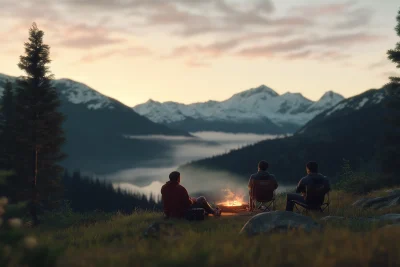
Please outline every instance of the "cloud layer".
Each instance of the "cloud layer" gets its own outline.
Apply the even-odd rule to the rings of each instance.
[[[26,28],[34,20],[38,22],[54,40],[55,44],[65,48],[86,51],[90,51],[81,58],[81,62],[92,63],[98,58],[114,57],[155,56],[166,60],[173,59],[183,60],[188,66],[199,67],[209,66],[216,58],[227,56],[254,58],[277,57],[288,60],[307,59],[320,60],[328,56],[331,60],[344,60],[350,57],[343,53],[343,48],[354,45],[365,46],[375,42],[381,41],[383,37],[370,30],[369,25],[373,22],[374,11],[364,7],[355,1],[337,2],[293,6],[285,10],[278,10],[275,4],[270,0],[241,1],[237,0],[66,0],[53,1],[49,0],[3,0],[0,16],[14,20],[13,28]],[[154,50],[144,36],[160,32],[167,34],[177,44],[167,48],[171,51],[168,55]]]

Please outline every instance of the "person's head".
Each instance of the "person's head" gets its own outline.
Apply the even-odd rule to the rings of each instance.
[[[306,164],[306,168],[307,174],[314,173],[318,173],[318,164],[316,162],[312,161],[311,161]]]
[[[180,173],[178,171],[174,171],[170,173],[169,177],[170,181],[176,182],[180,183]]]
[[[259,162],[258,165],[258,170],[265,171],[267,170],[269,166],[268,162],[267,162],[263,160]]]

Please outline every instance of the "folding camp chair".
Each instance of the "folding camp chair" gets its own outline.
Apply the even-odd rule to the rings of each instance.
[[[315,185],[310,185],[306,186],[306,190],[304,198],[305,198],[305,203],[303,202],[298,201],[294,200],[296,210],[300,213],[308,213],[308,211],[318,211],[322,213],[326,210],[327,210],[329,214],[329,207],[330,203],[329,192],[324,185],[317,184]]]
[[[252,186],[250,190],[250,201],[249,205],[250,207],[250,211],[256,210],[267,211],[275,210],[275,190],[276,182],[269,180],[254,180]]]

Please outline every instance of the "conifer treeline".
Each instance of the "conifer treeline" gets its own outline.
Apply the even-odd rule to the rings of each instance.
[[[29,31],[29,39],[24,45],[25,54],[20,57],[18,65],[25,75],[19,77],[15,82],[7,81],[0,101],[0,170],[12,171],[13,174],[8,176],[6,185],[0,185],[0,195],[7,195],[11,202],[28,201],[32,218],[34,224],[38,224],[37,210],[39,206],[49,210],[59,207],[63,200],[68,200],[75,211],[90,211],[94,210],[131,212],[135,207],[143,209],[154,209],[157,205],[153,199],[147,200],[146,196],[129,194],[120,190],[113,190],[112,185],[82,177],[78,171],[71,176],[66,173],[63,178],[63,170],[59,163],[66,157],[61,148],[66,141],[63,129],[64,115],[58,110],[61,104],[57,90],[52,84],[53,76],[49,68],[50,58],[50,47],[43,42],[44,33],[34,22]]]
[[[92,179],[88,177],[81,176],[80,172],[76,171],[71,175],[66,171],[63,177],[64,195],[65,199],[70,203],[70,207],[75,211],[80,212],[86,212],[96,210],[100,210],[106,212],[111,212],[120,211],[126,213],[131,213],[134,209],[149,210],[160,210],[160,202],[155,200],[151,195],[149,199],[143,194],[135,193],[129,193],[119,188],[115,190],[111,183],[102,182],[98,179]]]

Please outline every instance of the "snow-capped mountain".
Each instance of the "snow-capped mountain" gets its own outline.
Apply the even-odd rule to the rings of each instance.
[[[60,111],[65,115],[66,119],[63,125],[67,141],[64,147],[64,152],[69,156],[62,164],[69,168],[79,168],[83,171],[110,172],[123,168],[130,168],[140,161],[154,159],[154,153],[159,154],[168,153],[169,147],[162,143],[150,140],[127,139],[125,135],[179,135],[190,136],[187,132],[170,128],[153,122],[137,113],[129,107],[114,99],[106,96],[98,92],[84,84],[67,79],[53,80],[55,87],[59,93],[61,102]],[[15,82],[15,77],[0,74],[0,95],[2,94],[6,81]]]
[[[332,135],[330,128],[332,127],[336,127],[338,120],[342,124],[346,124],[347,127],[343,127],[340,132],[336,129],[334,134],[339,134],[342,132],[349,135],[353,134],[356,126],[360,121],[359,117],[365,117],[367,121],[371,116],[378,117],[377,114],[381,114],[385,111],[383,102],[387,96],[387,95],[384,89],[372,89],[361,94],[344,100],[332,107],[324,111],[319,114],[300,129],[299,128],[298,134],[319,134],[323,132],[326,134]],[[368,127],[366,122],[359,127]],[[357,117],[357,119],[352,120],[352,116]],[[382,114],[381,117],[385,117]]]
[[[396,130],[386,119],[390,111],[387,106],[388,97],[384,87],[380,89],[372,89],[361,94],[344,100],[319,114],[291,136],[264,141],[221,155],[189,163],[178,168],[178,171],[195,173],[200,177],[208,177],[202,170],[209,170],[233,173],[232,177],[242,177],[252,172],[260,158],[265,158],[269,163],[273,172],[282,184],[291,185],[297,183],[304,171],[304,163],[311,160],[316,160],[321,167],[321,172],[334,181],[339,175],[343,166],[343,158],[350,162],[352,170],[364,172],[375,172],[380,167],[382,156],[391,156],[382,154],[382,142],[386,134]],[[333,95],[328,92],[319,102],[324,99],[329,98]],[[250,164],[243,164],[244,161]]]
[[[150,99],[146,103],[135,106],[133,109],[140,114],[145,116],[154,122],[161,123],[169,126],[188,131],[218,130],[231,128],[233,132],[279,133],[288,133],[293,132],[321,112],[332,107],[345,98],[344,97],[331,91],[324,94],[321,99],[315,102],[308,99],[299,93],[287,93],[280,95],[270,88],[264,85],[234,95],[230,98],[222,102],[212,101],[187,105],[173,102],[167,102],[161,103]]]

